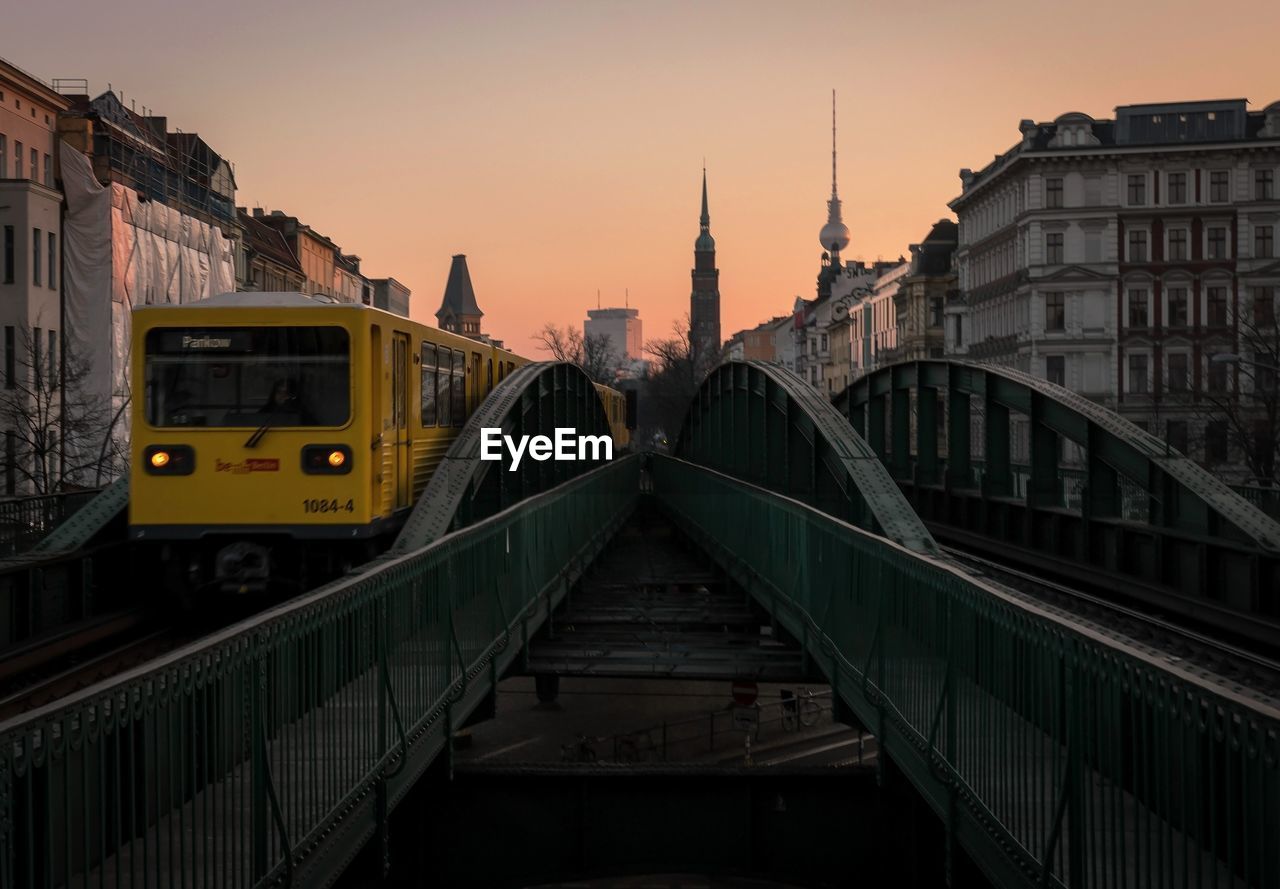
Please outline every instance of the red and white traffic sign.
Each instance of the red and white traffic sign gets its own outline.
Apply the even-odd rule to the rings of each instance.
[[[732,685],[732,696],[735,703],[741,707],[748,707],[752,705],[756,702],[758,695],[758,686],[755,681],[747,680],[735,680]]]

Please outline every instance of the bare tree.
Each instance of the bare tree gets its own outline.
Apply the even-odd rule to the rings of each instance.
[[[78,355],[68,354],[59,362],[57,340],[44,341],[24,325],[13,355],[6,357],[5,377],[0,392],[0,419],[7,434],[0,460],[0,473],[9,492],[45,494],[76,487],[83,483],[102,484],[103,474],[113,476],[124,458],[112,434],[124,409],[114,412],[86,387],[92,372],[91,364]]]
[[[649,373],[644,383],[640,404],[642,413],[639,426],[650,435],[660,431],[671,442],[678,435],[690,402],[707,373],[720,362],[720,348],[696,350],[692,341],[690,317],[686,316],[672,325],[672,337],[646,341],[645,350],[652,358]]]
[[[1222,436],[1233,451],[1239,453],[1252,481],[1267,485],[1280,484],[1280,329],[1275,325],[1274,304],[1265,304],[1264,308],[1252,307],[1237,318],[1236,359],[1230,362],[1210,362],[1210,380],[1196,394],[1196,415],[1205,434],[1205,445],[1209,444],[1208,423],[1218,423],[1216,435]]]
[[[568,326],[560,328],[549,322],[534,338],[538,343],[541,350],[550,352],[555,360],[577,364],[593,382],[610,384],[614,382],[619,359],[612,346],[610,337],[602,334],[584,334],[576,328]]]

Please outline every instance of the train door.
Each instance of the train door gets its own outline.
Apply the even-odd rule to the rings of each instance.
[[[372,463],[371,513],[375,516],[383,515],[386,508],[383,490],[384,453],[390,426],[384,411],[387,402],[385,393],[387,368],[383,350],[382,328],[373,324],[370,333],[370,355],[371,363],[369,379],[371,383],[371,401],[369,405],[371,429],[371,441],[370,456]]]
[[[479,353],[473,352],[471,355],[471,373],[472,377],[471,394],[471,407],[468,416],[473,412],[479,408],[482,399],[481,386],[481,357]]]
[[[395,477],[394,488],[395,509],[410,506],[412,495],[412,458],[409,419],[409,378],[408,364],[411,351],[408,333],[394,332],[393,337],[392,376],[392,430],[394,442],[393,455]]]

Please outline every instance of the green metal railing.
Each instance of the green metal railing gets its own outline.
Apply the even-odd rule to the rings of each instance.
[[[98,495],[99,489],[13,498],[0,500],[0,559],[25,552],[38,543],[52,530]]]
[[[367,839],[385,828],[387,814],[469,711],[477,705],[580,570],[631,508],[638,492],[639,462],[634,457],[614,462],[417,551],[376,564],[366,571],[264,613],[138,670],[0,726],[0,886],[171,886],[194,887],[257,886],[276,881],[311,886],[333,879]]]
[[[652,472],[656,494],[683,529],[695,536],[806,650],[843,698],[946,821],[950,835],[963,843],[997,883],[1101,887],[1280,886],[1280,713],[1271,702],[1258,701],[1011,597],[937,558],[917,554],[787,498],[682,461],[655,456]]]

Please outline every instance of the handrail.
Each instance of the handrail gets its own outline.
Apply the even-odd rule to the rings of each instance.
[[[952,799],[991,842],[980,851],[1019,868],[1031,883],[1047,866],[1055,881],[1079,883],[1081,862],[1115,862],[1125,853],[1145,871],[1178,866],[1180,848],[1215,880],[1243,867],[1247,882],[1269,872],[1267,825],[1280,823],[1280,704],[1226,678],[1216,678],[1015,595],[945,559],[917,553],[790,498],[673,457],[654,457],[652,470],[657,495],[674,519],[744,588],[778,603],[776,620],[814,653],[829,645],[837,654],[814,661],[863,724],[877,726],[880,744],[931,800]],[[1094,831],[1087,822],[1089,805],[1143,813],[1140,824],[1176,837],[1175,844],[1143,843],[1132,849],[1126,830]],[[797,590],[787,580],[797,558],[813,565],[812,581]],[[1059,790],[1043,784],[1050,764],[1071,764],[1068,783]],[[1063,807],[1067,844],[1053,837],[1056,807]],[[816,554],[832,550],[847,554],[816,567]],[[1100,878],[1125,885],[1126,873],[1112,871]],[[1014,786],[1035,786],[1034,795],[1009,793]],[[818,621],[827,608],[835,609],[824,632]],[[1176,774],[1179,794],[1163,792]],[[935,758],[943,775],[932,775]]]
[[[638,459],[631,457],[614,461],[411,553],[392,557],[44,707],[0,723],[0,885],[25,885],[36,877],[53,885],[94,884],[110,870],[115,886],[141,885],[165,867],[204,873],[206,885],[259,884],[291,865],[299,885],[337,877],[313,857],[318,848],[363,841],[362,817],[368,817],[375,787],[398,774],[403,782],[441,748],[438,734],[453,706],[474,707],[481,673],[514,628],[545,615],[547,589],[561,582],[565,566],[587,546],[599,546],[638,497]],[[385,763],[399,750],[407,750],[416,767],[383,774]],[[272,828],[285,839],[283,854],[264,840]],[[46,813],[38,825],[21,814],[30,810]],[[380,627],[387,628],[385,647],[374,643]],[[273,793],[284,825],[274,824]],[[464,682],[466,699],[450,701]],[[396,729],[387,739],[385,715]]]

